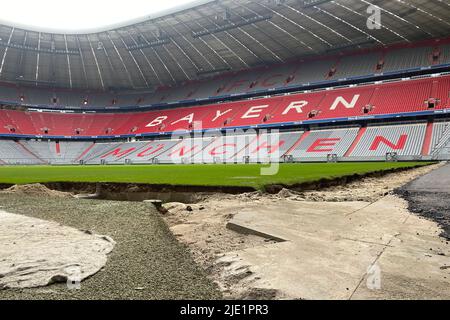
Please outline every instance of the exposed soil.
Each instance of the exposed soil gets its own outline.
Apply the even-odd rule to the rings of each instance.
[[[226,228],[228,223],[241,210],[267,204],[280,203],[280,200],[297,201],[327,201],[331,202],[362,201],[373,203],[414,179],[442,166],[442,163],[430,166],[387,173],[378,172],[362,176],[358,175],[313,183],[298,185],[289,190],[281,185],[269,186],[266,193],[248,188],[199,188],[183,186],[157,186],[134,184],[120,184],[54,183],[42,185],[18,186],[0,186],[7,189],[0,192],[0,197],[14,196],[15,205],[7,205],[16,212],[43,218],[49,217],[62,222],[69,221],[77,226],[86,224],[68,216],[79,206],[75,203],[86,204],[84,211],[89,212],[87,204],[94,206],[95,202],[87,202],[71,199],[64,203],[66,214],[61,216],[58,212],[57,198],[71,198],[73,193],[97,193],[105,199],[128,200],[159,199],[164,194],[172,195],[163,201],[169,202],[163,206],[168,211],[164,218],[176,238],[189,247],[195,260],[217,284],[226,298],[251,299],[263,299],[284,298],[280,293],[252,287],[254,276],[248,268],[244,268],[238,272],[227,273],[227,266],[216,262],[227,253],[250,248],[274,244],[275,241],[254,235],[240,234]],[[121,204],[109,201],[99,201],[97,206],[113,206],[121,218],[126,211],[128,217],[111,230],[120,235],[118,243],[120,248],[120,236],[125,243],[130,241],[137,245],[136,241],[129,238],[126,225],[130,220],[128,216],[131,203]],[[39,201],[22,205],[22,195],[33,197],[52,198],[52,209],[45,209],[45,213],[39,213]],[[217,297],[213,289],[200,280],[205,289],[204,296]],[[94,215],[86,221],[92,220],[92,226],[100,227],[100,220]],[[136,218],[145,205],[136,203]],[[197,297],[193,291],[187,293],[183,297]],[[107,228],[101,227],[103,234],[110,234]],[[447,202],[442,208],[448,211],[450,206]],[[164,297],[162,290],[160,294],[152,297]],[[127,295],[122,296],[129,299],[134,294]],[[20,292],[12,295],[21,297]],[[131,228],[137,228],[136,221]],[[112,290],[110,297],[116,297]],[[111,289],[116,286],[112,282]],[[320,191],[308,191],[320,189]],[[430,205],[435,203],[431,200]]]
[[[443,231],[441,236],[450,241],[450,165],[447,165],[440,168],[425,176],[420,177],[403,186],[400,188],[396,189],[396,193],[407,201],[409,206],[410,211],[439,224]]]
[[[440,225],[443,230],[441,236],[450,241],[450,207],[449,194],[445,193],[431,192],[413,192],[403,189],[399,189],[395,192],[408,202],[408,210],[421,216],[436,222]]]
[[[32,184],[22,189],[31,189],[36,188],[43,189],[44,186],[51,190],[55,190],[67,193],[78,194],[92,194],[97,193],[99,199],[108,200],[131,201],[141,201],[153,198],[164,197],[164,194],[172,194],[161,201],[170,202],[198,203],[215,194],[221,194],[238,195],[258,191],[252,187],[226,186],[196,186],[174,185],[159,185],[132,183],[99,183],[67,182],[50,182],[52,183]],[[358,183],[363,179],[372,178],[375,180],[381,177],[393,176],[390,174],[397,174],[408,173],[413,168],[398,168],[394,169],[378,171],[365,174],[357,174],[329,179],[322,179],[318,181],[289,185],[278,184],[268,185],[264,187],[264,192],[271,194],[277,194],[284,189],[288,189],[297,191],[314,190],[320,190],[333,187],[346,186],[354,182]],[[0,184],[0,190],[9,189],[14,186],[14,190],[23,188],[8,184]],[[419,166],[419,168],[426,170],[427,167]],[[37,190],[37,194],[42,191]]]
[[[318,191],[311,191],[296,193],[291,191],[297,198],[297,200],[302,200],[302,196],[307,201],[329,201],[333,202],[352,201],[361,201],[372,202],[376,201],[392,192],[396,189],[419,177],[424,175],[445,165],[444,163],[440,163],[429,166],[422,167],[406,171],[393,172],[382,176],[370,176],[347,184],[329,187]]]
[[[418,166],[407,168],[396,168],[388,170],[384,170],[376,171],[364,174],[356,174],[330,179],[322,179],[317,181],[300,183],[301,184],[287,185],[280,184],[274,185],[269,185],[265,187],[265,191],[271,194],[277,194],[284,189],[288,189],[294,191],[323,190],[338,187],[348,187],[355,183],[357,184],[368,179],[376,181],[380,178],[390,177],[392,179],[393,175],[402,177],[402,173],[407,174],[413,170],[422,168],[426,170],[427,166],[418,165]]]
[[[211,278],[215,280],[227,298],[246,298],[263,299],[268,296],[266,291],[258,297],[254,295],[259,291],[252,287],[252,276],[246,268],[237,273],[227,274],[227,266],[216,262],[227,253],[255,247],[273,244],[275,241],[252,235],[239,234],[226,228],[228,222],[239,212],[244,209],[250,209],[254,206],[277,203],[285,199],[292,201],[329,201],[333,202],[356,201],[375,202],[389,194],[395,189],[414,179],[440,167],[442,163],[404,171],[390,173],[381,177],[371,176],[343,185],[328,187],[320,191],[298,191],[283,189],[277,194],[269,194],[258,191],[236,195],[224,194],[215,194],[208,197],[204,202],[191,205],[187,205],[180,203],[170,203],[163,206],[170,212],[164,217],[175,236],[182,242],[189,246],[193,253],[195,260],[207,270]],[[270,297],[284,298],[278,293],[270,292]]]
[[[59,183],[45,183],[45,185],[51,189],[81,193],[79,192],[92,192],[100,190],[101,193],[105,194],[122,194],[127,193],[131,194],[162,193],[214,193],[237,194],[255,191],[255,189],[248,187],[233,187],[219,186],[215,187],[203,186],[164,185],[141,184],[133,183],[80,183],[63,182]]]
[[[4,190],[0,191],[0,194],[10,194],[21,195],[36,196],[47,197],[66,198],[70,198],[74,196],[70,193],[52,190],[41,184],[31,184],[29,185],[15,185],[8,188]]]

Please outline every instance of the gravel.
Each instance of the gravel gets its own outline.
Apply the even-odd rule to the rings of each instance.
[[[412,212],[435,222],[440,225],[443,230],[441,236],[447,240],[450,240],[450,207],[449,194],[436,192],[417,192],[400,189],[395,192],[408,202],[408,209]]]
[[[420,177],[396,190],[394,191],[403,198],[408,201],[409,210],[421,216],[437,223],[442,227],[443,231],[441,235],[445,239],[450,240],[450,203],[449,199],[450,195],[450,164],[442,163],[438,169]]]
[[[31,289],[16,289],[0,290],[0,299],[55,299],[59,300],[74,299],[94,300],[101,299],[149,300],[170,299],[220,299],[222,296],[216,285],[208,278],[205,273],[193,260],[187,247],[179,243],[169,230],[166,224],[155,210],[140,202],[122,202],[72,199],[68,198],[48,198],[32,196],[0,194],[0,202],[3,210],[10,212],[53,221],[78,229],[111,236],[118,244],[109,256],[106,267],[94,276],[82,282],[80,290],[69,290],[65,284],[55,284],[47,287]]]

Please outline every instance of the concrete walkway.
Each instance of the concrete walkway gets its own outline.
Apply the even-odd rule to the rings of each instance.
[[[280,243],[229,253],[218,261],[230,264],[225,271],[229,274],[238,273],[245,268],[251,271],[251,276],[242,281],[252,282],[252,287],[278,290],[281,296],[286,298],[321,299],[450,299],[450,246],[438,235],[442,232],[436,223],[418,217],[408,212],[406,202],[394,196],[388,196],[375,203],[359,202],[338,203],[324,202],[304,202],[284,200],[242,210],[231,220],[229,227],[235,230],[246,231],[280,240]]]

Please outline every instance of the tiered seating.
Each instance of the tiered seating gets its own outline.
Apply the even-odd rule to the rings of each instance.
[[[242,163],[246,155],[246,147],[256,140],[257,136],[256,132],[244,133],[246,134],[241,133],[222,136],[217,138],[209,145],[204,149],[201,156],[204,163]]]
[[[418,44],[399,46],[388,48],[377,48],[370,51],[362,51],[308,58],[280,65],[267,66],[244,71],[225,74],[214,78],[193,82],[188,82],[175,87],[160,87],[155,92],[133,93],[86,92],[80,90],[72,90],[57,89],[51,90],[32,87],[17,87],[7,84],[0,85],[0,101],[31,104],[59,108],[69,107],[88,108],[126,107],[147,105],[237,94],[283,87],[358,77],[390,72],[397,72],[417,68],[441,65],[450,63],[450,38],[439,41],[430,41]],[[436,60],[431,59],[434,51],[440,53]],[[375,68],[380,61],[383,62],[379,69]]]
[[[115,142],[113,143],[97,143],[86,152],[82,156],[77,159],[80,161],[84,161],[85,163],[100,164],[102,159],[99,158],[103,155],[106,162],[109,152],[113,152],[118,149],[117,155],[119,156],[124,151],[120,148],[126,144],[123,142]]]
[[[295,84],[300,85],[316,82],[324,81],[328,79],[327,74],[331,68],[335,67],[337,61],[333,60],[318,60],[302,64],[300,66],[298,74],[292,82],[291,85]]]
[[[432,153],[433,159],[440,160],[450,160],[450,123],[446,123],[445,125],[446,125],[441,137],[435,146]]]
[[[381,72],[380,70],[376,70],[376,66],[382,57],[382,52],[372,52],[372,53],[344,56],[339,62],[336,73],[334,77],[338,79],[343,78],[348,78],[357,75],[363,76]]]
[[[87,153],[78,159],[83,161],[88,164],[99,164],[103,161],[110,164],[119,163],[125,163],[126,160],[130,160],[133,163],[153,163],[153,159],[154,159],[168,150],[172,149],[176,145],[180,143],[180,140],[166,140],[162,141],[145,142],[121,143],[98,143]]]
[[[388,153],[396,153],[401,160],[434,159],[450,160],[450,122],[437,122],[431,126],[430,137],[431,142],[430,151],[424,154],[423,149],[426,140],[427,122],[412,124],[392,125],[315,130],[304,132],[299,131],[291,132],[263,131],[230,132],[226,135],[210,134],[194,138],[175,136],[171,139],[150,141],[97,143],[70,141],[61,142],[35,141],[22,141],[0,140],[0,165],[11,164],[78,164],[81,160],[86,164],[146,164],[165,163],[169,164],[204,163],[260,163],[294,161],[298,162],[325,161],[336,158],[340,161],[384,161]]]
[[[450,141],[450,123],[448,122],[438,122],[434,124],[433,136],[432,138],[431,149],[431,153],[434,157],[435,156],[440,153],[450,154],[450,152],[446,152],[447,146],[447,145]]]
[[[439,63],[446,64],[450,64],[450,44],[446,44],[441,47],[442,51],[442,55],[440,60]]]
[[[81,155],[88,147],[92,145],[92,142],[79,142],[75,141],[71,142],[39,141],[23,141],[22,144],[29,150],[33,153],[46,162],[53,164],[78,164],[78,159]]]
[[[177,164],[188,163],[194,162],[194,159],[196,159],[196,156],[202,153],[204,147],[212,142],[216,138],[210,137],[204,138],[184,139],[172,147],[168,149],[164,152],[154,157],[157,158],[159,163],[173,163]],[[200,158],[198,158],[200,163]]]
[[[274,133],[269,132],[263,132],[246,148],[250,162],[260,162],[264,163],[273,162],[279,162],[298,141],[303,134],[303,132]]]
[[[233,133],[229,135],[217,137],[213,135],[208,135],[199,138],[189,139],[160,140],[149,142],[117,143],[102,143],[95,146],[92,151],[82,158],[88,164],[100,164],[102,160],[106,163],[124,163],[129,160],[133,163],[227,163],[243,163],[247,157],[252,162],[260,162],[279,161],[301,136],[302,132],[284,133],[263,133],[259,135],[253,132],[244,134]]]
[[[204,106],[172,109],[159,111],[126,113],[117,114],[111,113],[71,114],[40,112],[27,112],[8,110],[0,110],[0,133],[45,136],[107,136],[170,133],[176,131],[189,131],[205,129],[244,128],[268,125],[280,126],[308,121],[343,119],[371,116],[442,110],[449,108],[450,76],[436,78],[428,78],[330,90],[326,90],[268,98],[226,103]],[[431,108],[427,103],[431,98],[436,104]]]
[[[30,152],[19,143],[14,141],[6,140],[0,140],[0,164],[11,164],[15,165],[21,164],[25,165],[34,164],[44,164],[45,162]]]
[[[357,135],[359,128],[350,128],[348,129],[320,130],[306,133],[302,140],[294,149],[289,152],[289,155],[292,155],[294,159],[298,161],[307,160],[320,160],[322,161],[327,160],[328,155],[334,154],[339,157],[343,157],[350,147]]]
[[[387,153],[395,153],[401,156],[420,156],[425,136],[426,126],[425,122],[420,124],[373,127],[368,127],[365,133],[354,150],[349,156],[352,158],[372,158],[380,157],[385,158]]]
[[[407,48],[389,51],[385,57],[385,64],[383,70],[385,72],[389,72],[408,69],[417,68],[423,67],[431,65],[431,61],[430,56],[432,53],[432,47],[420,47],[418,48]]]

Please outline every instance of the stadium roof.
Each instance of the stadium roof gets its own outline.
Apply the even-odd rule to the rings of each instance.
[[[34,85],[92,89],[152,89],[161,85],[171,85],[220,73],[287,61],[296,58],[333,52],[356,47],[368,47],[450,36],[450,3],[445,0],[264,0],[257,1],[242,0],[201,0],[171,11],[99,30],[93,30],[70,34],[50,32],[20,25],[0,24],[0,80]],[[370,14],[367,10],[372,3],[381,10],[381,29],[371,29],[366,26]]]
[[[214,0],[176,0],[164,1],[130,0],[126,2],[114,3],[114,5],[108,7],[109,0],[78,0],[75,2],[66,3],[60,2],[56,4],[54,0],[23,0],[19,2],[9,1],[3,5],[0,14],[0,24],[7,25],[26,30],[44,33],[65,34],[83,34],[98,33],[116,29],[165,16],[213,1]],[[26,10],[21,10],[23,6],[27,6]],[[97,10],[102,10],[101,15]],[[85,9],[89,6],[89,10]]]

